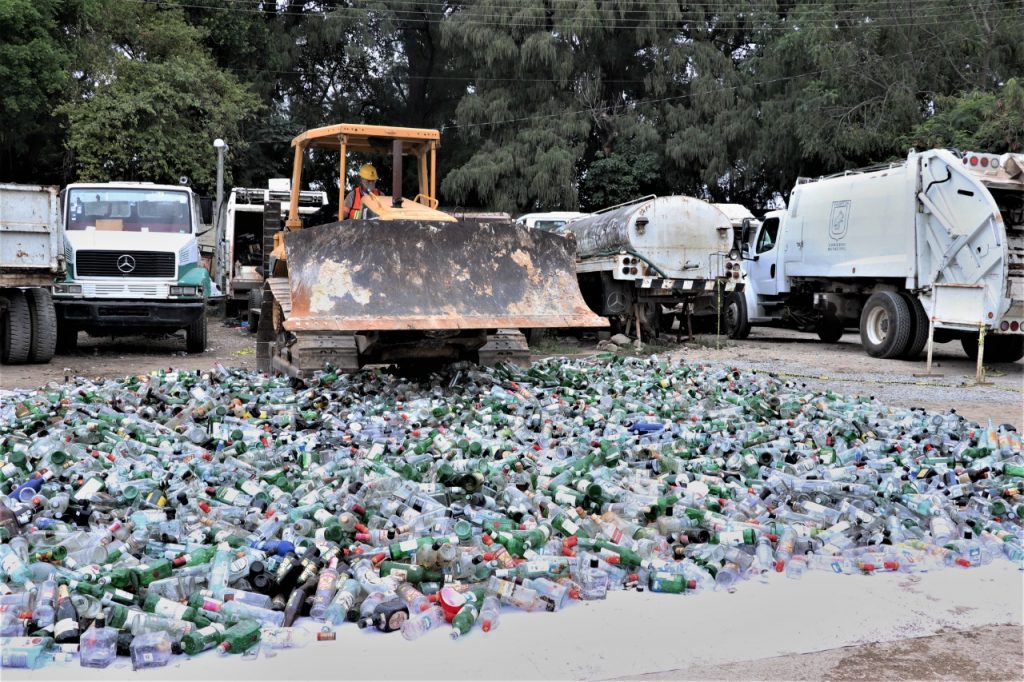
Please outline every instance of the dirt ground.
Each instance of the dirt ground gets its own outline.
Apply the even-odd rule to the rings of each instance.
[[[986,365],[986,384],[975,385],[975,363],[964,354],[958,343],[936,345],[932,376],[919,376],[925,372],[925,361],[878,360],[865,354],[856,334],[848,334],[835,344],[823,344],[814,335],[784,330],[754,328],[750,338],[740,341],[704,335],[691,342],[648,347],[688,362],[716,364],[761,371],[769,371],[816,388],[827,388],[843,393],[874,396],[893,407],[919,407],[942,412],[954,409],[969,419],[981,422],[1007,423],[1024,428],[1024,362]],[[0,366],[0,388],[34,388],[69,375],[112,377],[144,373],[160,368],[207,369],[217,362],[232,367],[255,368],[255,336],[240,328],[211,317],[207,352],[200,354],[186,354],[183,332],[171,337],[155,338],[142,337],[94,338],[80,333],[78,350],[74,354],[57,356],[47,365]],[[594,340],[586,337],[582,341],[548,338],[537,348],[538,358],[547,355],[582,355],[596,353]]]

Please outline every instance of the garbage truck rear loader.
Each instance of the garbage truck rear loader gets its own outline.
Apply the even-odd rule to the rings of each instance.
[[[910,153],[905,162],[796,183],[787,210],[769,212],[760,225],[751,224],[741,239],[746,288],[731,300],[729,335],[743,339],[753,325],[781,325],[816,332],[823,341],[836,342],[847,327],[858,327],[867,354],[882,358],[915,358],[927,344],[930,318],[934,323],[936,342],[960,340],[967,355],[977,357],[979,333],[985,333],[985,359],[1012,363],[1024,354],[1024,154],[994,155],[931,150]]]

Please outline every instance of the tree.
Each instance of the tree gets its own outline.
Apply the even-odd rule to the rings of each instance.
[[[254,96],[231,74],[218,68],[202,45],[203,31],[185,22],[181,9],[173,6],[158,7],[108,1],[97,7],[101,30],[92,38],[109,42],[113,49],[100,52],[94,63],[83,65],[82,96],[60,107],[68,119],[67,147],[73,152],[80,180],[94,181],[125,180],[176,182],[181,175],[188,176],[199,190],[209,192],[213,190],[215,169],[212,139],[219,137],[236,141],[234,149],[245,149],[240,133],[240,124],[251,118],[259,105]]]
[[[58,4],[55,0],[0,0],[0,85],[0,180],[50,183],[59,181],[61,161],[60,128],[52,111],[65,94],[69,79],[67,75],[70,55],[59,39]]]
[[[993,153],[1024,152],[1024,87],[1017,79],[1010,79],[999,92],[970,91],[954,96],[938,98],[935,103],[936,113],[919,125],[908,135],[902,139],[902,146],[920,149],[939,148],[953,148]]]

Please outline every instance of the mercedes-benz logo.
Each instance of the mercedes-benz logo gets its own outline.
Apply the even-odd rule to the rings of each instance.
[[[131,255],[123,254],[117,259],[116,266],[119,271],[125,274],[133,272],[136,266],[136,261]]]

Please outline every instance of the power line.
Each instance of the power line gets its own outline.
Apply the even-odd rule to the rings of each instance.
[[[472,26],[533,28],[540,22],[512,21],[502,14],[482,14],[471,9],[451,12],[438,12],[369,7],[336,7],[327,11],[293,12],[285,10],[270,11],[254,6],[257,0],[221,0],[228,2],[250,2],[249,7],[173,2],[174,6],[189,9],[224,12],[324,19],[339,16],[394,14],[397,21],[411,21],[421,24],[441,24],[449,22]],[[753,15],[747,20],[735,20],[732,12],[729,23],[707,15],[681,15],[670,20],[625,20],[626,23],[596,23],[574,22],[571,27],[577,29],[629,30],[646,29],[664,31],[677,31],[682,28],[679,24],[707,22],[715,29],[781,30],[791,31],[798,28],[832,28],[837,23],[850,17],[837,13],[832,17],[821,17],[794,19],[790,17],[780,25],[757,25]],[[936,6],[904,15],[872,17],[862,16],[860,22],[843,28],[894,28],[945,24],[955,18],[952,11]],[[988,18],[1003,18],[1022,15],[1011,7],[982,12]],[[121,0],[138,4],[150,4],[152,0]]]
[[[734,85],[707,89],[675,96],[642,100],[638,100],[628,103],[629,107],[634,107],[688,99],[695,97],[733,90],[743,87],[755,87],[774,83],[790,81],[808,76],[820,75],[831,71],[852,70],[847,67],[836,66],[798,74]],[[528,121],[548,119],[583,114],[593,112],[593,107],[581,110],[529,116],[503,120],[442,126],[441,130],[482,127],[503,125]],[[907,52],[891,55],[887,57],[900,57],[912,55],[914,51]]]

